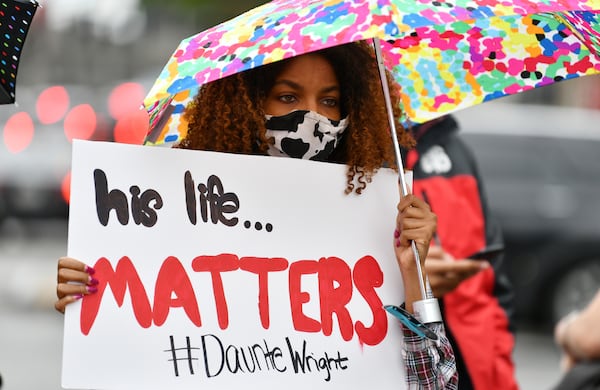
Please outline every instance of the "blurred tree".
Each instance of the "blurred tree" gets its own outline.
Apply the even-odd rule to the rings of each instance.
[[[263,4],[267,2],[266,0],[229,0],[225,1],[207,0],[172,0],[167,3],[162,0],[142,0],[142,4],[150,8],[167,8],[180,14],[188,16],[193,15],[200,20],[213,22],[210,24],[217,24],[234,17],[244,12]]]

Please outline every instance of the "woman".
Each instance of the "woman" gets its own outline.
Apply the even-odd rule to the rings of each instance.
[[[377,170],[395,158],[376,64],[370,49],[366,44],[358,43],[340,46],[296,57],[235,75],[203,86],[195,100],[187,109],[188,133],[177,147],[181,148],[236,153],[294,157],[347,164],[346,191],[360,194]],[[394,242],[397,260],[403,277],[407,311],[412,312],[412,303],[421,298],[417,269],[410,244],[413,240],[417,245],[421,259],[425,260],[431,239],[436,228],[436,217],[422,200],[412,195],[407,195],[400,200]],[[406,330],[405,356],[409,387],[427,389],[456,388],[457,378],[452,351],[440,325],[435,325],[441,341],[435,342],[417,337],[410,330]],[[62,257],[58,262],[57,310],[63,312],[66,305],[94,291],[97,282],[93,277],[93,270],[77,260]],[[398,140],[405,147],[414,147],[414,142],[407,132],[402,130]],[[401,117],[398,88],[392,91],[396,117]],[[75,285],[68,282],[80,282],[85,285]]]

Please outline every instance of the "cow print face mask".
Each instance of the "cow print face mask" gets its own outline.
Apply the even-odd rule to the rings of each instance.
[[[347,118],[337,121],[328,119],[324,116],[312,111],[298,110],[282,116],[266,115],[266,137],[274,137],[275,143],[269,146],[268,155],[273,156],[278,156],[324,161],[329,157],[337,145],[344,131],[347,127]]]

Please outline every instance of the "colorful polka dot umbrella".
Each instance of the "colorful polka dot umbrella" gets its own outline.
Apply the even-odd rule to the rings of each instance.
[[[33,0],[0,0],[0,7],[0,104],[10,104],[15,102],[16,79],[19,61],[25,40],[32,20],[38,6],[37,2]]]
[[[402,86],[404,110],[409,121],[420,123],[469,106],[567,79],[600,73],[599,43],[600,29],[600,0],[355,0],[275,0],[182,41],[166,65],[145,99],[144,105],[150,116],[150,130],[145,144],[174,144],[186,134],[186,125],[180,114],[201,85],[252,68],[308,52],[349,42],[376,38],[380,39],[382,58]]]

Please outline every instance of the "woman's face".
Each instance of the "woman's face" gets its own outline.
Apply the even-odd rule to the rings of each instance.
[[[340,97],[340,86],[333,68],[325,58],[317,54],[306,54],[294,58],[288,62],[276,79],[272,89],[268,92],[264,107],[265,114],[276,116],[284,115],[294,110],[307,110],[316,112],[332,120],[341,120]]]

